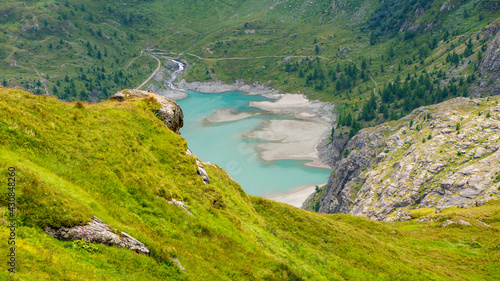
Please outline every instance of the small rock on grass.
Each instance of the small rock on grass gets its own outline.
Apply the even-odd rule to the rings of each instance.
[[[454,224],[456,223],[448,219],[441,225],[441,227],[445,227],[452,224]]]

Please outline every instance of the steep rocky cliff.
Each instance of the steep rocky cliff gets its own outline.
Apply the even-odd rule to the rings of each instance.
[[[327,186],[323,189],[319,205],[319,212],[330,213],[348,213],[378,220],[390,220],[399,219],[399,213],[407,210],[426,207],[435,207],[437,211],[450,206],[461,206],[465,207],[479,205],[490,199],[498,197],[500,182],[500,150],[498,152],[500,135],[500,98],[496,97],[488,99],[478,99],[458,98],[436,105],[416,109],[405,118],[362,130],[346,143],[343,136],[336,136],[333,141],[333,153],[339,156]]]
[[[480,68],[482,76],[480,83],[472,89],[472,94],[475,96],[483,96],[496,95],[500,94],[500,31],[500,18],[491,23],[485,30],[483,35],[485,40],[493,38],[489,44],[480,65]]]
[[[481,71],[496,72],[500,71],[500,32],[499,34],[497,30],[495,37],[489,45],[483,60],[481,64]]]

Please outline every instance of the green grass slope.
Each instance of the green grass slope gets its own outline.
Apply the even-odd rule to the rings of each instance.
[[[446,210],[438,215],[415,213],[415,220],[403,223],[382,223],[347,215],[327,215],[310,212],[279,203],[248,195],[218,166],[205,165],[212,182],[206,186],[198,175],[195,158],[186,154],[186,141],[166,128],[150,109],[146,101],[134,100],[120,103],[111,101],[94,104],[60,102],[54,98],[34,95],[20,90],[3,88],[0,93],[0,174],[6,183],[8,167],[16,167],[18,212],[17,249],[17,273],[9,273],[5,264],[0,271],[0,279],[27,280],[293,280],[493,280],[500,278],[499,250],[500,203],[495,201],[478,208]],[[114,228],[129,233],[151,249],[151,257],[139,255],[130,250],[97,245],[95,251],[86,251],[72,242],[59,241],[42,232],[45,226],[72,226],[87,222],[95,215]],[[8,231],[7,187],[0,189],[0,241],[0,251],[5,258],[9,250],[7,243]],[[439,227],[444,219],[467,219],[472,225]],[[172,198],[184,201],[193,215],[189,215],[182,208],[166,203]],[[176,257],[187,270],[182,272],[171,259]],[[416,222],[417,217],[429,215],[434,221]],[[492,226],[484,226],[478,219]]]

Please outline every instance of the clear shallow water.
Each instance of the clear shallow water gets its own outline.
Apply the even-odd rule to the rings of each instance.
[[[184,115],[184,126],[180,131],[182,136],[187,139],[190,150],[203,161],[215,163],[220,166],[237,181],[248,194],[257,195],[289,191],[295,187],[308,184],[319,184],[327,182],[331,170],[304,166],[305,161],[290,160],[264,161],[258,157],[255,145],[259,140],[244,138],[242,134],[259,128],[263,119],[276,118],[284,118],[280,116],[263,114],[241,120],[219,123],[211,123],[203,120],[219,109],[231,108],[238,112],[264,113],[262,110],[248,106],[250,101],[258,101],[269,100],[261,96],[246,95],[240,92],[228,92],[220,94],[210,94],[188,91],[188,97],[176,101],[182,108]]]

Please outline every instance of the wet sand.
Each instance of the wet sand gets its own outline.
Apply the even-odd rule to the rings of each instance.
[[[308,196],[312,194],[315,190],[315,186],[322,186],[327,183],[315,185],[306,185],[297,187],[285,193],[270,194],[262,196],[264,198],[279,202],[285,203],[295,207],[301,208],[303,203]]]
[[[329,128],[329,124],[322,122],[309,121],[301,120],[265,120],[261,129],[252,131],[244,135],[244,137],[265,140],[270,142],[260,143],[256,146],[260,150],[259,155],[264,161],[285,160],[289,159],[294,160],[305,160],[312,161],[305,165],[322,168],[329,168],[329,166],[321,162],[317,154],[316,146],[321,141],[324,134]]]
[[[230,122],[233,121],[242,120],[250,117],[255,115],[257,114],[253,114],[245,112],[235,113],[229,108],[226,108],[218,110],[211,115],[205,118],[205,121],[212,123]]]

